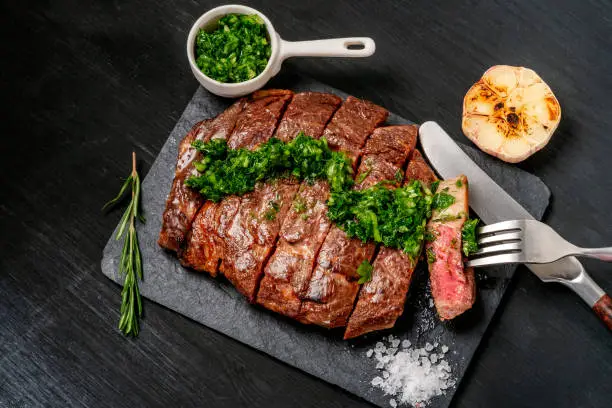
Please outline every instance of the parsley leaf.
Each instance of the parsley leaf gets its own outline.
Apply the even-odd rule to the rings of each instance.
[[[372,277],[373,267],[368,260],[364,260],[359,266],[357,269],[357,273],[360,277],[358,281],[358,284],[362,284],[371,281]]]
[[[432,193],[436,193],[438,187],[440,183],[440,182],[438,179],[430,184],[430,189]]]
[[[435,262],[436,261],[436,257],[435,253],[432,248],[427,248],[426,252],[427,260],[428,264],[431,264]]]
[[[464,224],[462,230],[462,250],[466,257],[476,252],[479,248],[477,243],[476,234],[476,228],[479,222],[479,219],[468,219]]]
[[[432,204],[432,208],[435,209],[442,210],[447,208],[452,205],[455,201],[455,197],[443,191],[444,192],[437,193],[434,195]]]

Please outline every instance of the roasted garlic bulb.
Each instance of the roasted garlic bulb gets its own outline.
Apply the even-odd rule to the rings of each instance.
[[[464,134],[482,150],[507,162],[514,163],[522,161],[545,146],[560,122],[561,110],[559,103],[549,86],[532,70],[527,68],[500,65],[489,68],[477,83],[472,86],[464,97],[462,127]]]

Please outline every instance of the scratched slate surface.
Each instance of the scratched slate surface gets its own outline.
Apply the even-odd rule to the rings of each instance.
[[[174,174],[178,143],[195,122],[218,114],[229,105],[230,101],[210,94],[202,88],[198,88],[162,149],[143,182],[143,208],[147,217],[147,223],[138,227],[146,280],[140,285],[143,296],[313,375],[343,388],[379,406],[388,406],[389,397],[370,386],[371,379],[380,373],[375,368],[375,360],[366,357],[365,352],[384,336],[392,333],[401,339],[409,339],[413,345],[422,346],[427,342],[448,345],[451,351],[446,355],[454,376],[460,381],[487,327],[499,304],[514,271],[513,267],[492,268],[478,275],[478,299],[472,310],[451,323],[442,324],[436,319],[434,309],[430,306],[426,267],[421,263],[417,269],[404,314],[393,329],[368,335],[351,341],[342,341],[342,331],[331,331],[305,326],[247,303],[228,281],[191,272],[181,267],[174,256],[160,249],[156,243],[166,199]],[[540,179],[515,167],[509,166],[492,159],[475,149],[461,145],[463,149],[490,175],[537,218],[541,219],[549,202],[550,192]],[[331,92],[346,98],[345,93],[310,79],[291,74],[286,74],[274,79],[269,86],[290,88],[294,91],[311,90]],[[105,275],[119,283],[117,268],[120,244],[111,236],[104,250],[101,269]],[[432,399],[431,407],[448,407],[456,389],[455,385],[445,395]],[[392,113],[387,123],[391,124],[412,123]]]

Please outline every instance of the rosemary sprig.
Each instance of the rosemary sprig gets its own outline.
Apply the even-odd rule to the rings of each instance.
[[[125,277],[122,293],[121,316],[118,327],[126,336],[137,336],[139,331],[139,320],[142,315],[142,303],[137,280],[143,280],[142,261],[135,224],[137,219],[144,223],[144,218],[140,212],[140,197],[141,185],[139,176],[136,169],[136,153],[132,152],[132,171],[123,184],[117,196],[104,205],[103,210],[114,206],[120,202],[129,188],[131,188],[131,200],[122,216],[116,236],[117,241],[123,237],[124,241],[119,266],[119,273]]]

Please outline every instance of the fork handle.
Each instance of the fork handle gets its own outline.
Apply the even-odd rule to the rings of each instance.
[[[579,252],[575,255],[581,256],[585,256],[601,260],[601,261],[612,262],[612,247],[608,247],[604,248],[578,248]]]
[[[612,299],[609,295],[605,294],[593,305],[593,310],[597,316],[601,319],[608,328],[608,329],[612,330]]]

